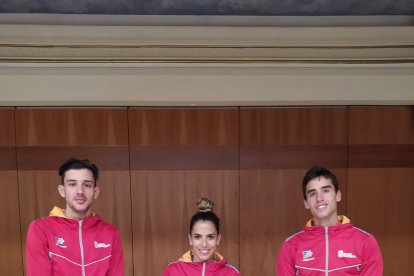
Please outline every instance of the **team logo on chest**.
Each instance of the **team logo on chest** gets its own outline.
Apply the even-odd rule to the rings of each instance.
[[[356,256],[351,253],[345,252],[342,250],[338,250],[338,257],[341,258],[356,258]]]
[[[94,241],[94,244],[95,248],[106,248],[110,246],[110,244],[100,243],[99,243],[96,241]]]
[[[62,248],[67,248],[67,245],[63,244],[65,243],[65,240],[63,238],[59,237],[55,237],[56,245]]]
[[[303,262],[304,261],[308,261],[316,259],[313,256],[313,252],[310,250],[306,250],[302,251]]]

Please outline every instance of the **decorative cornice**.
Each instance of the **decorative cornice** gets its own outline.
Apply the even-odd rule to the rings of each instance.
[[[170,63],[174,62],[207,63],[293,63],[409,63],[414,62],[414,27],[263,27],[211,27],[189,26],[74,26],[52,25],[0,25],[0,61],[5,62],[141,62]]]
[[[0,25],[0,106],[288,106],[323,105],[414,105],[414,27],[259,27],[143,26],[139,27],[113,26],[4,25]]]

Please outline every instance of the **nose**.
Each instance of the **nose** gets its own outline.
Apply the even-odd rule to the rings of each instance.
[[[202,241],[202,247],[207,247],[207,241],[208,240],[204,239]]]
[[[316,199],[318,202],[322,200],[323,198],[322,192],[318,191],[316,197]]]
[[[83,194],[83,186],[82,185],[78,185],[77,184],[76,189],[77,194]]]

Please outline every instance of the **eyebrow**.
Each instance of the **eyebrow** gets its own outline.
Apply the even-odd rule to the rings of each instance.
[[[206,234],[206,236],[216,236],[216,233],[212,233],[210,234]],[[195,235],[203,236],[204,235],[197,233],[192,234]]]
[[[326,185],[319,188],[322,189],[331,188],[332,190],[333,186],[331,185]],[[306,192],[308,193],[305,194],[308,194],[314,191],[316,191],[316,189],[312,189]]]
[[[66,179],[65,182],[77,182],[77,180],[75,179]],[[86,180],[81,182],[85,183],[94,183],[94,181],[92,180]]]

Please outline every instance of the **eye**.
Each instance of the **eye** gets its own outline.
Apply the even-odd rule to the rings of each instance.
[[[194,235],[194,239],[198,240],[201,239],[201,235]]]
[[[215,235],[208,235],[208,239],[210,240],[214,240],[215,239]]]
[[[309,193],[308,194],[309,197],[313,197],[317,194],[315,193],[317,192],[313,191]]]
[[[93,187],[92,183],[84,183],[84,186],[87,188],[92,188]]]

